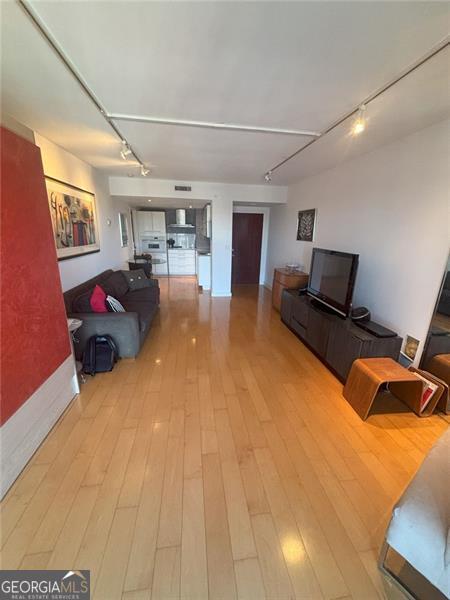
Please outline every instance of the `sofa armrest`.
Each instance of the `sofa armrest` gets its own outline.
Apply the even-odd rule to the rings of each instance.
[[[411,482],[394,508],[393,513],[386,535],[386,542],[393,548],[430,582],[448,597],[450,593],[450,557],[449,540],[450,508],[448,500],[448,479],[450,471],[450,429],[447,429],[432,448]]]
[[[140,341],[139,318],[137,312],[109,312],[107,313],[77,313],[69,314],[68,317],[79,319],[83,321],[82,326],[76,332],[74,345],[76,357],[80,359],[83,353],[87,340],[94,335],[103,335],[108,334],[113,338],[118,348],[120,357],[134,357],[138,354],[140,346]]]

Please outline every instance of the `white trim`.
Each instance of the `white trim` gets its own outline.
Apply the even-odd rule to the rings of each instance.
[[[231,293],[227,292],[212,292],[211,295],[211,297],[231,297],[232,295]]]
[[[1,451],[0,462],[1,479],[0,498],[4,496],[72,399],[76,394],[76,374],[73,356],[71,353],[56,370],[5,423],[0,430],[0,447]]]

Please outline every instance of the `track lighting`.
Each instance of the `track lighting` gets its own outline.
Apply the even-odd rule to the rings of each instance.
[[[264,179],[266,183],[270,183],[272,180],[272,173],[273,172],[269,171],[264,175]]]
[[[366,126],[366,122],[365,115],[366,106],[365,105],[361,105],[357,113],[357,115],[352,127],[352,135],[358,135],[364,131]]]
[[[143,165],[141,165],[141,175],[145,177],[146,176],[149,174],[150,170],[148,169]]]
[[[127,157],[132,154],[132,152],[128,144],[125,140],[122,140],[122,149],[120,153],[121,156],[123,160],[127,160]]]

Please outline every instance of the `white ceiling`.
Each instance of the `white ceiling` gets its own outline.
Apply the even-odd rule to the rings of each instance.
[[[295,129],[323,130],[431,49],[448,34],[448,2],[115,2],[79,1],[51,2],[39,0],[31,5],[108,112],[176,119],[209,121]],[[113,174],[138,174],[138,169],[119,159],[120,142],[18,5],[2,2],[2,90],[3,110],[88,162]],[[163,178],[260,184],[264,172],[307,142],[311,138],[224,131],[115,121],[144,162],[154,166],[152,177]],[[273,183],[285,184],[356,154],[448,116],[448,58],[442,52],[369,106],[369,129],[357,140],[348,138],[348,122],[313,145],[274,175]]]

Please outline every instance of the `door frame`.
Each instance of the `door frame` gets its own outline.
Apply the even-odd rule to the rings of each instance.
[[[270,207],[256,206],[244,206],[233,204],[233,213],[244,213],[263,214],[262,238],[261,243],[261,255],[260,264],[259,285],[265,285],[266,281],[267,254],[268,252],[268,240],[270,216]]]

